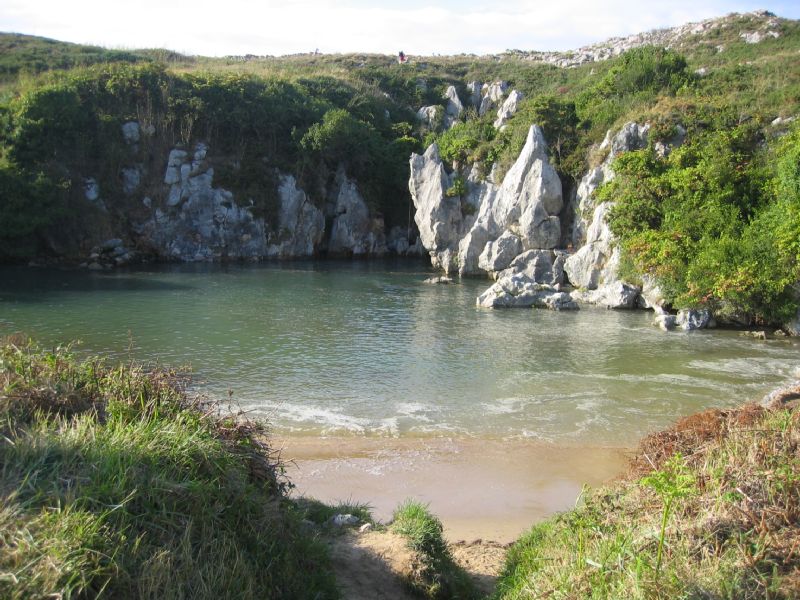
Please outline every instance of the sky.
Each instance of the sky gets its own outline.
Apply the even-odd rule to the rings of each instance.
[[[23,33],[67,41],[123,49],[159,47],[195,55],[217,56],[250,54],[261,55],[281,55],[319,50],[324,53],[360,52],[394,54],[401,50],[410,55],[475,53],[480,54],[496,53],[511,49],[534,50],[567,50],[607,39],[737,12],[767,9],[779,16],[800,19],[800,0],[776,1],[767,6],[759,2],[720,0],[653,0],[642,4],[641,0],[506,0],[502,1],[472,0],[398,0],[394,2],[358,0],[327,2],[320,0],[193,0],[141,0],[120,2],[116,0],[3,0],[0,4],[0,31]]]

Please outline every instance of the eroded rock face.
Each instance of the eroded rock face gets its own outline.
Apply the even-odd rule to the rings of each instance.
[[[485,246],[483,251],[479,257],[479,267],[488,272],[497,272],[506,269],[511,263],[522,251],[522,243],[519,237],[509,231],[505,231],[497,240],[488,242]]]
[[[599,186],[614,177],[611,162],[621,153],[644,148],[647,143],[649,126],[630,122],[623,126],[619,132],[612,137],[610,131],[600,148],[609,150],[609,154],[601,165],[590,170],[580,181],[572,208],[575,214],[572,236],[572,244],[579,249],[565,261],[565,271],[570,283],[582,291],[581,300],[588,302],[596,301],[605,306],[628,307],[628,294],[619,295],[618,277],[619,253],[612,233],[607,223],[607,216],[614,203],[605,202],[595,206],[594,195]],[[615,306],[614,298],[623,301],[619,306]],[[598,294],[587,293],[599,290]]]
[[[448,273],[452,270],[453,250],[456,246],[463,228],[464,221],[459,197],[446,197],[446,192],[450,185],[450,179],[445,170],[436,144],[432,144],[423,155],[412,154],[410,161],[411,173],[409,183],[409,188],[416,210],[414,217],[420,233],[420,240],[431,256],[432,264]]]
[[[523,151],[498,187],[491,178],[481,182],[473,169],[466,178],[469,188],[464,198],[451,198],[446,196],[452,177],[447,174],[434,144],[421,156],[412,154],[410,188],[416,210],[415,220],[420,230],[422,242],[431,255],[433,264],[449,272],[456,270],[462,274],[502,270],[519,254],[530,249],[554,249],[558,244],[561,234],[559,215],[563,205],[561,182],[547,155],[546,145],[541,129],[535,125],[530,128]]]
[[[383,255],[386,251],[386,237],[384,231],[384,224],[382,219],[372,217],[366,203],[357,188],[356,183],[348,178],[341,167],[337,173],[335,186],[332,194],[335,200],[332,204],[332,222],[328,246],[328,253],[336,255],[359,256],[364,255]],[[407,242],[403,252],[407,251]]]
[[[505,81],[497,81],[492,83],[485,83],[482,87],[481,91],[483,95],[479,108],[479,115],[482,116],[493,109],[499,104],[506,92],[508,85]]]
[[[518,111],[519,104],[523,98],[523,94],[516,90],[512,90],[497,113],[497,118],[493,124],[495,128],[499,129]]]
[[[290,175],[281,175],[278,190],[280,202],[277,231],[269,235],[269,245],[266,256],[280,258],[305,257],[314,255],[324,236],[325,221],[322,211],[314,205],[305,192],[297,187],[295,178]]]
[[[447,101],[446,106],[446,114],[457,119],[464,110],[463,104],[459,98],[455,87],[451,85],[446,89],[445,96]]]
[[[159,255],[175,260],[188,261],[207,261],[224,258],[246,258],[255,259],[267,255],[267,238],[263,220],[253,218],[249,208],[237,205],[230,191],[213,187],[213,169],[205,161],[205,146],[199,144],[191,157],[185,150],[175,149],[170,152],[164,179],[165,185],[169,186],[164,209],[156,208],[151,218],[141,226],[140,232]]]

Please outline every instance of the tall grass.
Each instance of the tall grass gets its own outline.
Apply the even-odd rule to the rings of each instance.
[[[285,498],[286,485],[280,478],[280,465],[265,443],[261,425],[221,415],[217,407],[188,396],[178,372],[146,369],[139,365],[110,366],[97,359],[78,360],[67,346],[45,351],[23,340],[6,340],[0,348],[0,597],[11,599],[54,597],[155,598],[326,598],[337,597],[322,545],[305,534]]]

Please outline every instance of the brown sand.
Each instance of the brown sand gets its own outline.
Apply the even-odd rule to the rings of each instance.
[[[277,440],[284,460],[291,461],[286,472],[296,486],[295,494],[308,496],[327,502],[351,501],[369,504],[377,521],[388,521],[395,507],[409,497],[429,504],[431,511],[442,520],[448,541],[483,539],[503,543],[511,542],[538,520],[574,506],[583,484],[596,486],[622,473],[625,467],[625,451],[618,449],[578,447],[554,447],[524,440],[450,439],[444,438],[325,438],[296,436]]]

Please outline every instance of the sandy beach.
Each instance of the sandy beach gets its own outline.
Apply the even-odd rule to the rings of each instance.
[[[277,436],[275,442],[287,464],[287,475],[296,486],[294,495],[312,497],[326,502],[349,501],[369,504],[377,521],[387,521],[398,504],[409,497],[429,504],[432,512],[441,518],[449,541],[483,539],[504,543],[512,541],[537,521],[574,505],[584,484],[597,486],[621,474],[625,468],[625,450],[620,448],[562,447],[532,441],[464,438],[388,438]]]

